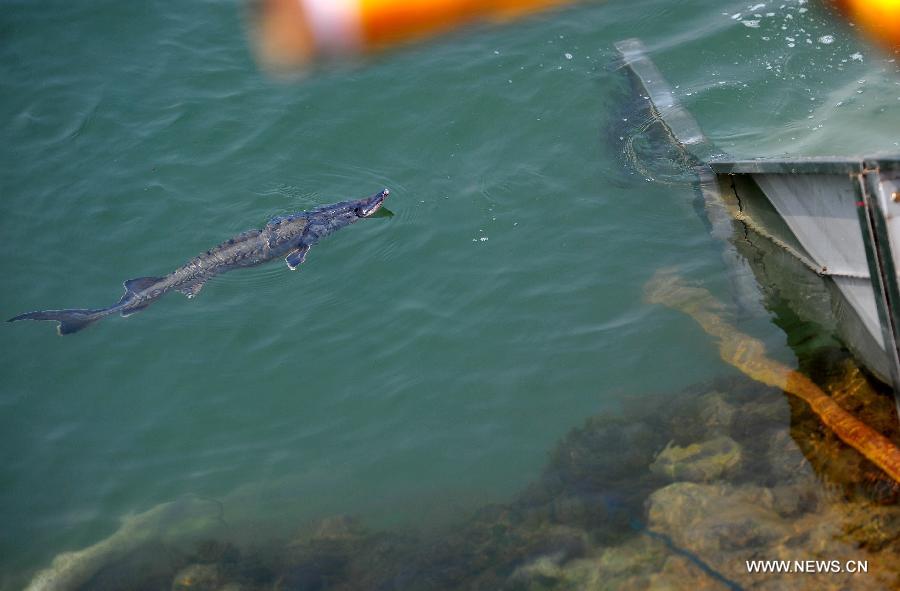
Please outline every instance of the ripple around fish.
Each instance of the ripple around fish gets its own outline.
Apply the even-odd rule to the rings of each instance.
[[[213,290],[218,284],[232,293],[236,290],[229,288],[251,289],[259,297],[271,295],[279,291],[280,286],[284,283],[295,279],[283,262],[275,261],[256,268],[238,270],[215,277],[208,282],[208,287]]]

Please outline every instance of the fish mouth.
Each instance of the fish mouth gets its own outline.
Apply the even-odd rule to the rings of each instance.
[[[386,188],[366,199],[362,200],[361,204],[357,209],[357,214],[362,218],[370,217],[378,211],[382,207],[384,200],[388,197],[390,193],[389,189]]]

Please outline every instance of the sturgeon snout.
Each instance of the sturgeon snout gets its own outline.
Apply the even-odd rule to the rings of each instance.
[[[378,211],[383,204],[384,200],[388,197],[390,193],[389,189],[386,188],[366,199],[361,200],[361,204],[357,208],[357,215],[362,218],[369,217]]]

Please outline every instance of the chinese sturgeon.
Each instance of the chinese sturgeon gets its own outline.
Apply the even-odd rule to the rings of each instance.
[[[306,258],[309,249],[324,237],[360,219],[370,217],[379,210],[389,193],[387,188],[367,198],[341,202],[286,216],[273,218],[264,228],[247,231],[196,257],[166,276],[135,278],[124,282],[125,293],[118,303],[107,308],[87,309],[47,310],[30,312],[11,318],[9,322],[24,320],[54,320],[59,322],[58,331],[61,335],[74,333],[100,319],[118,312],[124,317],[144,309],[170,291],[177,290],[191,299],[199,293],[206,281],[219,274],[235,269],[256,266],[283,256],[290,270],[295,270]]]

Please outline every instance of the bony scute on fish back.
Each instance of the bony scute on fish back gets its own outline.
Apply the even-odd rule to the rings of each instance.
[[[274,218],[263,229],[244,232],[194,258],[168,275],[142,277],[124,281],[125,293],[117,303],[107,308],[47,310],[29,312],[10,318],[8,322],[23,320],[50,320],[59,322],[58,331],[61,336],[78,332],[96,321],[118,312],[125,317],[144,309],[170,291],[178,291],[193,299],[209,279],[230,270],[255,266],[283,257],[289,269],[294,270],[305,261],[310,248],[327,236],[361,219],[371,217],[381,209],[390,191],[386,188],[366,198],[339,202],[284,217]]]

